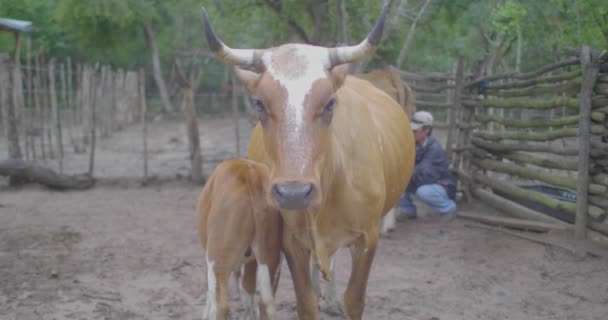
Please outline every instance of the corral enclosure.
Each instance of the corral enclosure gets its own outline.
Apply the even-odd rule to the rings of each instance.
[[[569,319],[605,319],[608,315],[608,285],[604,280],[608,267],[605,260],[577,254],[577,247],[569,244],[577,205],[567,201],[550,199],[544,194],[521,190],[523,185],[541,184],[579,191],[581,142],[579,128],[584,101],[589,101],[589,179],[585,199],[591,237],[602,239],[606,233],[607,164],[606,129],[607,103],[605,57],[595,56],[598,70],[591,88],[584,86],[586,69],[581,69],[581,53],[577,51],[568,59],[528,73],[484,76],[466,72],[464,60],[455,64],[456,73],[417,75],[402,71],[402,78],[410,83],[416,94],[418,110],[432,110],[439,123],[434,134],[443,138],[466,200],[482,200],[492,205],[510,209],[517,216],[565,225],[563,232],[544,234],[544,244],[533,243],[460,219],[447,228],[438,224],[430,214],[419,221],[400,225],[391,239],[383,239],[371,277],[366,316],[375,319],[462,319],[466,318]],[[74,67],[62,77],[67,64],[23,68],[23,80],[31,69],[31,87],[24,81],[22,105],[17,109],[24,124],[17,129],[24,158],[67,175],[92,171],[98,185],[89,191],[61,193],[30,185],[15,190],[2,185],[0,201],[2,295],[0,313],[9,319],[84,318],[115,319],[198,318],[204,295],[204,262],[192,223],[195,199],[200,186],[190,183],[191,156],[186,123],[180,116],[165,117],[141,106],[153,105],[154,97],[146,94],[142,74],[94,66]],[[219,160],[244,154],[251,125],[243,111],[248,101],[235,86],[229,91],[196,94],[197,111],[212,111],[197,118],[205,174],[210,172]],[[284,268],[278,297],[280,319],[292,319],[295,303],[288,270]],[[555,218],[514,204],[511,200],[535,202],[563,214]],[[462,201],[462,212],[499,214],[481,203]],[[338,285],[342,291],[348,275],[346,254],[339,254]],[[324,319],[343,318],[322,305]],[[14,99],[10,85],[3,90],[3,101]],[[9,133],[10,122],[4,112],[2,133]],[[0,144],[3,155],[10,149],[4,134]],[[3,79],[10,79],[11,64],[5,64]],[[145,176],[147,187],[139,187]],[[63,155],[57,150],[63,144]]]

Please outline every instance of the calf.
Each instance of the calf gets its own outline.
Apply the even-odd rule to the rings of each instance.
[[[199,234],[202,244],[206,251],[208,294],[206,306],[203,312],[203,319],[227,319],[229,311],[228,298],[228,284],[231,273],[240,270],[244,264],[242,287],[246,292],[249,305],[248,316],[255,318],[254,299],[256,286],[261,299],[259,307],[261,318],[274,319],[273,297],[279,278],[282,224],[278,210],[270,206],[265,196],[269,181],[269,169],[263,164],[244,159],[233,159],[222,162],[207,181],[200,195],[197,209]]]

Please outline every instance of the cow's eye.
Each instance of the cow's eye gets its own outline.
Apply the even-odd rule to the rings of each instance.
[[[266,109],[263,103],[258,99],[254,99],[255,108],[257,112],[261,113],[265,113],[266,111]]]
[[[324,112],[328,113],[332,113],[334,109],[335,102],[335,98],[332,97],[325,106],[324,108]]]

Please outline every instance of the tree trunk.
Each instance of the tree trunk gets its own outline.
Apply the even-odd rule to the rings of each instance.
[[[193,182],[198,183],[203,182],[202,165],[202,160],[198,124],[196,112],[194,105],[194,91],[200,79],[200,73],[196,75],[191,74],[188,80],[182,71],[178,59],[175,58],[174,63],[175,79],[179,87],[181,87],[185,102],[184,113],[187,124],[187,133],[189,144],[191,167],[191,175]]]
[[[143,27],[149,49],[151,50],[153,71],[154,78],[158,88],[161,98],[163,105],[164,111],[168,113],[172,113],[175,111],[173,106],[170,100],[164,79],[162,75],[159,54],[154,32],[149,22],[145,22]]]
[[[12,69],[12,102],[8,104],[8,109],[6,114],[8,122],[9,156],[14,159],[22,159],[22,153],[19,141],[19,124],[20,118],[19,114],[23,107],[23,100],[22,85],[19,54],[20,44],[20,33],[15,32],[15,42],[14,59]]]
[[[396,67],[401,68],[409,50],[409,48],[414,37],[417,25],[424,12],[432,0],[426,0],[417,14],[414,20],[411,25],[406,38],[400,51],[398,58],[396,62]]]
[[[138,76],[138,94],[140,106],[140,110],[142,126],[143,161],[143,178],[144,184],[148,179],[148,156],[147,121],[147,109],[145,91],[145,74],[143,69],[140,69]]]
[[[337,0],[336,3],[338,15],[338,21],[339,37],[340,41],[344,44],[348,44],[349,42],[348,15],[346,8],[345,0]]]

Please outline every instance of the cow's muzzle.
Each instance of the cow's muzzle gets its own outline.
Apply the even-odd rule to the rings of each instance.
[[[315,193],[315,189],[313,183],[287,182],[289,183],[274,184],[272,187],[272,196],[277,202],[280,209],[293,210],[299,210],[308,208]]]

